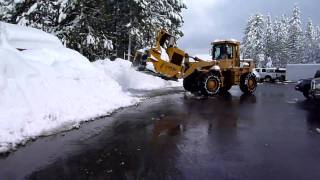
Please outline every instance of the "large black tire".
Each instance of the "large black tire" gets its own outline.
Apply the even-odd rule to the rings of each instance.
[[[257,87],[257,81],[256,77],[254,73],[245,73],[247,74],[243,74],[240,78],[240,88],[243,93],[248,94],[253,94],[255,91]]]
[[[212,96],[217,95],[221,87],[221,80],[219,76],[214,74],[215,73],[204,73],[199,80],[199,88],[200,90],[202,95],[208,96]]]

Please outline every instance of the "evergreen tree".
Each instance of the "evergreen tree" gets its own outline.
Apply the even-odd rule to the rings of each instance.
[[[265,65],[264,50],[264,31],[265,25],[263,17],[263,15],[259,14],[257,14],[251,17],[250,16],[245,32],[245,36],[243,40],[243,44],[244,58],[251,58],[255,60],[258,67],[261,67]]]
[[[6,0],[0,0],[1,7],[0,15],[0,19],[7,22],[31,26],[35,27],[56,35],[69,47],[79,51],[92,60],[114,54],[121,58],[125,54],[134,54],[130,49],[136,49],[152,45],[157,31],[163,28],[168,30],[175,35],[182,36],[182,32],[179,30],[183,22],[181,12],[186,7],[182,0],[160,0],[162,1],[149,0],[56,0],[49,1],[43,0],[22,0],[18,1]]]
[[[274,58],[273,63],[275,67],[284,67],[287,65],[288,57],[289,59],[288,52],[288,46],[287,42],[288,38],[288,31],[289,27],[288,18],[284,15],[279,19],[280,18],[276,18],[276,19],[273,26],[273,31],[274,33],[273,38],[275,43],[274,44]]]
[[[243,56],[246,58],[254,58],[257,62],[257,66],[269,66],[272,64],[276,67],[285,67],[289,63],[309,63],[320,62],[320,29],[318,25],[315,29],[310,18],[306,29],[304,33],[301,27],[300,12],[299,8],[296,5],[293,10],[292,16],[289,20],[285,14],[280,18],[276,18],[272,24],[271,16],[267,16],[264,27],[263,25],[261,15],[250,16],[248,20],[243,39]],[[261,43],[261,32],[263,32],[263,43]],[[261,48],[264,56],[261,55]]]
[[[314,63],[315,59],[316,48],[315,35],[314,27],[311,19],[309,19],[307,26],[307,28],[305,32],[304,45],[304,58],[305,62],[310,63]]]
[[[249,16],[248,20],[247,21],[246,27],[244,32],[244,36],[242,40],[242,52],[241,50],[243,58],[249,58],[251,54],[252,50],[251,35],[252,33],[251,32],[253,21],[253,16]]]
[[[288,34],[288,48],[289,62],[292,63],[303,63],[306,61],[304,60],[303,59],[303,32],[301,26],[300,13],[300,9],[297,7],[299,6],[295,6],[293,10],[292,19],[291,17],[290,24]]]
[[[317,26],[315,32],[315,55],[314,59],[315,57],[315,62],[318,63],[320,63],[320,26]]]
[[[156,33],[161,29],[166,29],[172,34],[180,38],[183,34],[180,29],[183,23],[183,20],[181,12],[187,6],[180,0],[164,0],[160,1],[146,0],[134,0],[141,9],[139,13],[141,19],[137,22],[133,28],[136,33],[134,34],[142,34],[142,36],[136,36],[136,40],[138,44],[138,47],[152,46],[154,44]]]
[[[45,31],[50,33],[54,32],[54,28],[56,24],[57,20],[56,21],[57,16],[57,12],[54,4],[53,1],[39,0],[37,1],[30,1],[20,8],[28,10],[24,12],[20,15],[16,17],[18,24],[22,25],[31,26]]]
[[[274,50],[274,44],[275,46],[274,39],[273,25],[272,22],[271,17],[272,16],[268,15],[265,22],[266,28],[264,36],[264,50],[265,62],[268,62],[270,66],[272,65],[272,61],[275,59]]]

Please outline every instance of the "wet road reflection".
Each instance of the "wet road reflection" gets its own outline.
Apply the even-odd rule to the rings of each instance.
[[[20,179],[24,177],[31,179],[159,179],[266,179],[316,179],[320,178],[319,164],[320,160],[320,134],[314,130],[320,126],[319,103],[307,101],[298,93],[293,90],[293,85],[268,85],[260,85],[256,94],[251,96],[241,95],[236,91],[211,98],[200,98],[183,92],[152,98],[137,106],[126,109],[113,115],[111,123],[109,117],[88,124],[77,131],[68,132],[64,137],[53,137],[48,141],[36,141],[28,148],[19,150],[6,158],[0,159],[0,177],[6,177],[6,179]],[[46,155],[42,155],[33,146],[50,147]],[[24,160],[29,156],[35,156],[36,161]],[[18,176],[14,173],[20,172]],[[25,167],[29,164],[29,169]]]

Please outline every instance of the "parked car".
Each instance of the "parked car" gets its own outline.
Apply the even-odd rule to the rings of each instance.
[[[253,73],[255,74],[257,82],[260,82],[261,81],[260,76],[260,75],[254,68]]]
[[[308,99],[312,97],[318,97],[320,92],[319,93],[320,86],[319,88],[320,80],[320,70],[318,70],[315,75],[314,78],[303,79],[298,81],[297,85],[295,87],[296,90],[302,92],[304,96]]]
[[[256,70],[259,74],[260,78],[261,81],[272,82],[277,81],[275,80],[284,81],[286,80],[286,69],[284,68],[256,68]]]
[[[320,78],[316,78],[312,80],[311,83],[311,88],[310,92],[311,96],[315,99],[320,99]],[[320,74],[320,71],[319,72]]]

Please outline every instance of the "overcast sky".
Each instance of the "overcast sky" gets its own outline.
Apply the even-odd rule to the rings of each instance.
[[[185,36],[181,38],[178,42],[181,48],[192,54],[206,54],[209,52],[210,42],[216,39],[232,39],[230,38],[241,40],[246,23],[249,16],[258,12],[260,12],[265,15],[269,14],[273,17],[283,14],[291,15],[294,4],[298,4],[302,13],[302,19],[305,24],[309,17],[313,20],[314,25],[320,25],[320,14],[319,10],[320,4],[320,0],[185,0],[189,8],[183,12],[185,22],[182,31],[184,32]]]

